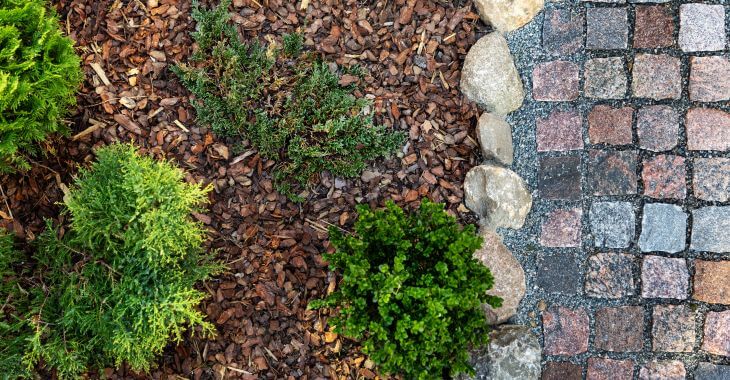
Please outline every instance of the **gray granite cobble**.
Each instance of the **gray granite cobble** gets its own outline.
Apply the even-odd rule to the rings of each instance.
[[[591,205],[590,212],[590,224],[595,246],[609,248],[628,248],[635,235],[635,217],[633,207],[629,202],[596,202]]]
[[[680,252],[685,248],[686,238],[687,221],[688,217],[681,207],[674,205],[657,203],[655,204],[645,204],[643,211],[643,217],[639,242],[640,249],[644,252],[657,252],[659,251],[673,253]]]
[[[695,251],[703,251],[721,253],[725,253],[730,252],[730,206],[709,206],[693,210],[693,227],[691,241],[691,249]]]

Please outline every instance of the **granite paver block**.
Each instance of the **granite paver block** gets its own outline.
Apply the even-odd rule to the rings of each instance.
[[[707,314],[704,327],[704,337],[702,345],[702,350],[711,354],[730,357],[730,310],[726,311],[718,312],[709,311]]]
[[[696,380],[725,380],[730,379],[730,365],[717,365],[710,363],[706,363],[704,362],[699,364],[694,374]]]
[[[628,18],[626,8],[600,8],[586,8],[587,31],[586,49],[602,49],[606,50],[619,49],[626,49],[628,44]]]
[[[597,196],[612,195],[628,195],[637,193],[637,151],[615,151],[591,150],[588,152],[589,160],[588,166],[589,176],[589,181],[591,188],[592,194]]]
[[[581,197],[581,161],[580,157],[568,156],[561,156],[559,157],[544,157],[540,159],[540,166],[538,176],[538,190],[541,196],[545,199],[579,200]]]
[[[567,110],[556,110],[552,112],[546,118],[538,118],[536,123],[537,152],[554,151],[563,151],[583,149],[582,124],[582,117],[574,108]]]
[[[589,327],[589,317],[584,308],[573,309],[560,306],[553,306],[544,311],[542,317],[543,322],[544,344],[544,354],[549,355],[576,355],[588,351]]]
[[[582,366],[567,362],[547,362],[544,367],[541,380],[582,380]]]
[[[698,3],[681,4],[680,11],[679,46],[685,52],[714,51],[719,51],[725,49],[726,44],[725,21],[725,10],[723,5],[714,5]]]
[[[643,346],[643,336],[644,324],[643,307],[639,306],[621,306],[619,307],[608,307],[600,309],[596,312],[595,319],[595,331],[594,344],[597,349],[602,350],[616,352],[637,352],[642,350]]]
[[[586,380],[630,380],[633,378],[634,362],[631,360],[618,360],[606,358],[593,357],[588,359],[587,364],[587,375]]]
[[[684,364],[680,361],[676,360],[666,361],[655,361],[657,360],[646,363],[640,370],[639,373],[639,380],[686,380],[686,370]]]
[[[583,37],[585,21],[585,16],[579,9],[565,8],[560,9],[549,9],[545,11],[542,33],[543,43],[543,47],[547,53],[561,55],[566,55],[574,53],[583,47]]]
[[[585,294],[591,297],[617,299],[635,294],[635,285],[633,275],[636,265],[633,255],[622,253],[610,253],[598,253],[588,258],[585,286]]]
[[[628,202],[594,202],[591,206],[589,214],[590,224],[595,246],[607,248],[628,248],[635,235],[635,216],[632,204]]]
[[[633,108],[629,107],[614,108],[606,105],[596,105],[590,112],[588,118],[588,131],[590,143],[595,144],[628,145],[632,143],[633,137],[632,133],[633,115]]]
[[[717,158],[694,158],[693,183],[694,194],[698,199],[710,201],[727,202],[730,198],[730,158],[715,157]]]
[[[648,98],[656,100],[669,99],[677,99],[681,98],[682,82],[680,71],[681,64],[679,58],[674,57],[664,54],[638,54],[635,58],[632,71],[633,75],[632,88],[633,96],[640,98]]]
[[[537,259],[537,274],[536,283],[539,288],[548,293],[555,293],[569,295],[573,295],[578,293],[581,283],[581,279],[578,265],[573,253],[560,253],[558,254],[546,255]]]
[[[688,149],[693,150],[702,150],[725,151],[730,150],[730,114],[719,109],[693,108],[687,112],[686,119],[687,145]]]
[[[679,113],[673,108],[666,105],[654,105],[641,108],[637,114],[637,131],[640,148],[648,150],[658,152],[670,150],[677,146],[679,133]]]
[[[669,47],[674,45],[674,17],[671,8],[665,5],[638,5],[635,9],[635,24],[633,42],[634,48],[656,48]]]
[[[642,176],[644,188],[644,195],[657,199],[676,199],[680,200],[686,198],[686,170],[684,157],[672,155],[659,155],[644,161],[642,171]]]
[[[590,59],[585,63],[584,76],[585,77],[584,86],[585,96],[590,98],[603,99],[621,99],[625,98],[628,86],[626,72],[624,66],[624,59],[620,57],[610,57],[608,58],[596,58]]]
[[[656,305],[653,310],[652,339],[652,346],[654,351],[661,352],[693,352],[696,340],[695,333],[696,325],[695,318],[695,314],[689,305]]]
[[[689,92],[690,101],[709,102],[716,102],[730,99],[730,59],[720,56],[710,56],[708,57],[692,57],[690,61]]]
[[[707,206],[692,211],[693,219],[693,224],[690,248],[695,251],[700,251],[722,253],[726,253],[730,252],[730,219],[730,206]]]
[[[538,64],[533,71],[533,98],[538,101],[571,101],[577,99],[579,95],[579,68],[575,63],[567,61],[553,61],[544,63]]]
[[[550,211],[542,225],[540,239],[540,244],[546,247],[581,247],[581,228],[582,210],[579,208],[561,209]]]
[[[715,261],[695,260],[695,269],[693,299],[708,303],[715,304],[730,305],[730,261]]]
[[[644,252],[655,252],[659,251],[664,252],[675,253],[684,250],[686,241],[686,235],[688,215],[678,205],[654,203],[645,205],[643,210],[642,229],[639,240],[639,247]]]
[[[647,298],[657,298],[678,299],[683,300],[688,298],[689,274],[688,268],[685,259],[681,258],[670,258],[658,256],[645,256],[642,266],[642,297]]]

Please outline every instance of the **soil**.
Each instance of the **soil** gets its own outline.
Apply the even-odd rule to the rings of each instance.
[[[169,69],[176,63],[186,61],[194,49],[190,34],[196,27],[191,18],[191,0],[57,0],[53,2],[68,34],[76,41],[86,75],[76,109],[68,119],[70,134],[43,144],[45,154],[35,157],[30,172],[0,177],[0,227],[7,227],[30,244],[44,227],[44,217],[62,224],[66,217],[61,211],[62,189],[70,183],[79,167],[94,159],[93,149],[115,141],[132,141],[146,153],[173,161],[188,171],[187,181],[214,185],[208,214],[195,216],[210,229],[210,246],[228,266],[228,271],[200,287],[211,295],[201,306],[218,329],[217,338],[206,340],[193,334],[177,344],[170,345],[151,374],[135,374],[123,369],[91,373],[90,378],[237,379],[337,379],[376,378],[377,368],[359,352],[358,344],[329,332],[327,312],[307,310],[308,301],[320,298],[338,285],[321,256],[328,251],[327,231],[330,227],[348,230],[356,218],[354,206],[359,202],[381,207],[388,198],[403,206],[414,206],[424,197],[441,202],[465,224],[476,221],[463,205],[462,181],[467,171],[480,161],[474,130],[478,113],[476,106],[464,99],[458,90],[461,64],[468,48],[489,29],[480,22],[469,1],[407,0],[233,0],[231,11],[243,39],[280,42],[283,34],[298,31],[304,34],[306,48],[320,53],[325,60],[343,67],[359,64],[367,74],[357,95],[372,98],[376,122],[408,132],[409,139],[397,157],[375,163],[358,179],[341,179],[324,173],[302,192],[307,201],[297,204],[274,191],[269,171],[275,163],[261,159],[252,148],[233,149],[242,142],[217,139],[204,125],[197,125],[189,94]]]

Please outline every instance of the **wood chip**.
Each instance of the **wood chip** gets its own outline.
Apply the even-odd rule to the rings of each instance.
[[[137,135],[141,135],[142,131],[141,127],[127,116],[123,114],[115,114],[113,118],[116,122],[129,131]]]
[[[93,62],[89,64],[104,84],[105,86],[109,86],[112,84],[111,83],[107,77],[105,72],[99,63],[95,62]]]
[[[174,120],[174,124],[178,126],[181,129],[186,132],[190,132],[188,128],[178,120],[176,120],[178,119]]]

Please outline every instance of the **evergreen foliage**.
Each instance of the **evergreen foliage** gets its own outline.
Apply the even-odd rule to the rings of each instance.
[[[341,288],[322,301],[316,301],[311,304],[312,308],[341,307],[338,315],[329,321],[337,332],[351,338],[362,340],[363,350],[386,373],[399,373],[407,379],[436,379],[471,371],[468,362],[467,346],[486,344],[488,329],[481,305],[501,306],[501,299],[486,294],[492,286],[493,278],[489,270],[471,256],[483,244],[473,225],[461,228],[456,221],[443,210],[443,205],[424,200],[418,210],[408,214],[390,201],[384,210],[376,211],[362,205],[358,207],[359,218],[355,225],[355,234],[347,237],[335,229],[330,230],[331,241],[337,252],[326,256],[332,269],[342,271]]]
[[[7,172],[18,168],[27,169],[29,165],[22,155],[38,150],[33,147],[52,133],[66,130],[60,120],[70,105],[75,104],[75,92],[83,78],[80,66],[80,60],[73,48],[73,41],[61,35],[58,21],[53,11],[46,8],[45,0],[0,0],[0,172]]]
[[[97,151],[98,161],[83,171],[64,199],[70,221],[68,230],[62,233],[49,224],[46,232],[38,238],[34,277],[36,285],[30,289],[30,306],[14,315],[25,324],[14,332],[24,341],[22,356],[11,361],[15,367],[27,372],[40,365],[54,369],[61,379],[76,378],[89,369],[128,364],[134,370],[147,371],[170,340],[180,342],[187,328],[198,327],[205,334],[213,334],[214,328],[196,308],[205,295],[193,288],[195,283],[205,279],[220,267],[203,250],[204,228],[190,216],[206,201],[207,189],[183,182],[183,172],[169,163],[140,156],[131,145],[113,145]],[[7,346],[8,337],[3,335],[3,344]],[[16,378],[26,374],[18,372]]]
[[[180,65],[173,69],[196,98],[195,105],[199,123],[210,126],[217,135],[249,140],[264,158],[278,161],[273,173],[278,190],[295,199],[291,184],[305,185],[314,175],[326,170],[337,176],[350,177],[357,176],[365,167],[367,161],[389,154],[399,147],[405,137],[399,133],[390,133],[384,126],[373,126],[372,116],[366,116],[364,110],[370,103],[364,99],[356,99],[352,94],[354,86],[340,86],[338,76],[311,53],[302,52],[303,40],[300,35],[284,35],[283,48],[265,47],[257,43],[246,44],[239,39],[235,26],[230,24],[227,10],[230,0],[225,0],[214,10],[202,10],[196,5],[192,17],[199,23],[193,36],[199,47],[190,65]]]
[[[19,265],[23,259],[22,253],[15,249],[12,235],[0,228],[0,297],[4,303],[0,311],[0,379],[7,380],[30,376],[30,371],[22,365],[22,360],[26,343],[26,339],[29,335],[29,325],[19,316],[20,312],[28,309],[28,300],[27,293],[21,287],[19,278],[23,271]]]

